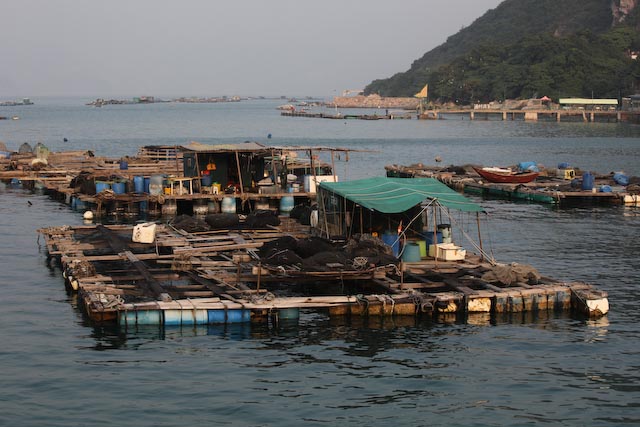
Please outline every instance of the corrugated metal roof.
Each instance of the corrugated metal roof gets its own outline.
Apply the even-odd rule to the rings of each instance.
[[[377,177],[343,182],[321,182],[319,188],[332,192],[364,207],[383,213],[400,213],[412,208],[426,200],[435,200],[441,205],[449,208],[469,212],[483,212],[482,207],[472,202],[464,196],[460,194],[433,178],[398,178]]]
[[[618,99],[600,99],[578,98],[560,98],[559,101],[560,104],[570,104],[593,105],[618,105]]]
[[[205,144],[193,141],[188,144],[182,146],[183,149],[199,152],[267,152],[271,148],[257,142],[247,141],[241,143],[219,144]]]

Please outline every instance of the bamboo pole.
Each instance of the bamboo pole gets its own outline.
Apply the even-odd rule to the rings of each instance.
[[[480,250],[480,261],[484,261],[484,252],[483,248],[481,232],[480,225],[480,221],[479,212],[476,212],[478,235]]]

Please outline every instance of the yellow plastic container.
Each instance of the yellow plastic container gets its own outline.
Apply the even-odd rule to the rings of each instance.
[[[420,240],[416,242],[418,244],[420,253],[420,257],[423,258],[427,256],[426,240]]]

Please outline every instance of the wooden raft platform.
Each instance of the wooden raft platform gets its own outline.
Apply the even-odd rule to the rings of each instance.
[[[255,183],[229,189],[222,188],[220,183],[204,185],[199,171],[196,176],[185,176],[184,163],[184,146],[146,146],[140,148],[137,155],[114,158],[94,155],[91,151],[49,152],[46,160],[40,159],[34,153],[12,154],[10,158],[0,158],[0,180],[18,183],[26,188],[43,190],[53,198],[62,202],[79,211],[91,211],[93,216],[113,215],[118,216],[168,216],[215,213],[222,209],[222,202],[227,203],[227,208],[235,207],[236,211],[246,213],[261,209],[279,211],[282,200],[285,199],[285,206],[300,204],[308,205],[315,197],[315,184],[311,185],[311,181],[327,179],[309,175],[309,186],[304,185],[305,176],[296,176],[297,181],[287,188],[275,183],[260,185]],[[150,189],[152,176],[161,176],[161,184],[155,183],[155,189]],[[304,165],[300,160],[289,160],[288,167]],[[315,160],[317,168],[328,167],[326,163]],[[282,148],[274,148],[271,152],[281,152]],[[291,149],[302,150],[307,147],[291,147]],[[310,146],[309,150],[324,150]],[[341,152],[347,149],[331,148]]]
[[[437,179],[455,190],[472,194],[540,203],[573,206],[596,204],[611,205],[640,206],[640,195],[627,192],[625,188],[614,183],[610,175],[596,175],[594,187],[596,189],[603,185],[610,185],[614,191],[608,192],[586,191],[570,188],[570,181],[559,178],[541,175],[535,181],[523,184],[491,183],[483,179],[474,171],[461,166],[456,169],[465,169],[466,173],[450,172],[441,167],[418,165],[403,166],[397,165],[385,166],[387,176],[400,177],[431,177]]]
[[[45,240],[49,256],[59,262],[69,288],[78,292],[87,315],[95,322],[115,322],[124,327],[136,325],[184,325],[247,322],[260,322],[298,318],[300,309],[326,310],[330,316],[421,316],[437,320],[445,316],[463,317],[471,313],[482,313],[494,315],[559,310],[573,310],[588,316],[602,316],[608,312],[607,294],[584,283],[564,283],[541,277],[536,285],[517,283],[506,286],[484,281],[482,276],[493,267],[476,256],[469,256],[463,261],[452,262],[426,258],[419,262],[380,266],[327,264],[324,268],[312,271],[302,269],[299,265],[270,265],[263,263],[256,252],[264,243],[286,235],[302,237],[308,230],[285,223],[289,229],[219,231],[200,233],[189,233],[161,224],[157,224],[154,243],[137,243],[132,241],[133,226],[123,225],[104,225],[51,227],[38,230]],[[316,284],[316,292],[305,292],[305,284]]]

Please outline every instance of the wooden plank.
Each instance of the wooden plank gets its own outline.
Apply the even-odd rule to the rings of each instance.
[[[155,297],[157,299],[165,301],[170,299],[170,297],[164,290],[162,286],[152,275],[148,270],[145,264],[135,255],[129,250],[128,245],[118,238],[109,229],[99,224],[96,229],[103,235],[114,251],[122,253],[131,263],[144,278],[140,283],[144,292]]]

